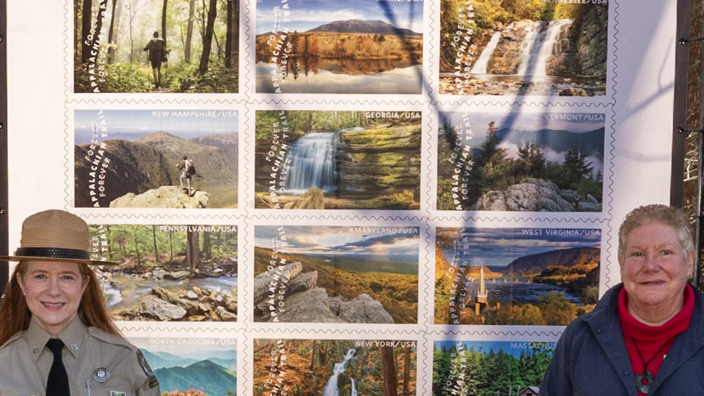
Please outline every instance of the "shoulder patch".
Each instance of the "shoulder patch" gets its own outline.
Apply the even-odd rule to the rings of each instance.
[[[140,365],[145,374],[147,375],[150,389],[159,385],[158,379],[157,379],[149,365],[141,350],[139,348],[137,351],[137,357]]]

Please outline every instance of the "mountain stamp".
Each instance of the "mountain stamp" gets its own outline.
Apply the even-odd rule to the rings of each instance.
[[[393,339],[389,340],[321,339],[272,339],[256,338],[253,342],[253,383],[254,395],[281,396],[289,394],[324,395],[368,395],[373,394],[396,395],[416,395],[417,379],[418,346],[416,340]]]
[[[158,93],[162,94],[207,93],[239,93],[240,0],[229,0],[221,3],[214,0],[200,2],[192,1],[181,4],[177,2],[145,2],[94,0],[74,1],[73,14],[66,19],[73,23],[72,35],[67,36],[67,47],[72,50],[73,80],[71,86],[74,93]]]
[[[439,65],[439,93],[443,95],[511,95],[581,97],[602,97],[606,95],[609,44],[608,29],[609,21],[608,0],[580,1],[515,1],[498,3],[488,0],[452,0],[441,2]]]
[[[254,225],[254,241],[253,316],[255,322],[280,323],[315,323],[352,326],[356,324],[361,325],[418,324],[420,226],[399,223],[376,226],[372,224],[345,226],[319,222],[314,225]]]
[[[437,211],[571,212],[602,213],[604,197],[605,145],[606,113],[530,111],[514,106],[508,108],[474,109],[467,111],[443,111],[439,113],[437,148],[437,182],[436,187]]]
[[[422,94],[422,80],[424,30],[422,1],[397,1],[355,0],[342,2],[329,0],[313,2],[301,0],[261,0],[256,3],[256,93],[275,94],[321,93],[326,94]]]
[[[176,336],[172,334],[144,337],[143,333],[127,331],[127,338],[134,345],[139,348],[147,362],[148,366],[157,378],[162,394],[190,396],[215,395],[238,395],[238,384],[239,374],[238,363],[240,358],[239,351],[238,338],[217,338],[213,335],[207,336],[201,334],[197,337]]]
[[[235,109],[168,109],[138,110],[76,109],[73,113],[74,147],[74,196],[75,208],[128,208],[177,209],[238,208],[238,176],[239,112]]]
[[[597,228],[545,228],[523,227],[519,228],[437,227],[435,241],[435,273],[434,324],[459,325],[523,325],[564,326],[577,317],[592,310],[599,297],[599,290],[602,230]]]
[[[318,210],[339,209],[420,210],[421,147],[422,111],[375,111],[368,109],[356,111],[294,110],[257,110],[255,115],[256,125],[254,192],[256,209],[297,209]]]
[[[91,224],[89,227],[93,260],[117,262],[118,266],[99,266],[95,267],[106,301],[108,312],[116,321],[236,322],[238,313],[238,289],[239,269],[238,226],[215,224],[206,225],[166,224],[159,225],[115,224]]]
[[[433,346],[433,387],[432,396],[451,395],[512,395],[536,395],[539,389],[556,345],[556,342],[538,341],[480,341],[459,338],[449,341],[434,341]]]

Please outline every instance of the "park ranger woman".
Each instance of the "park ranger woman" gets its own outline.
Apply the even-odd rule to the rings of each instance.
[[[99,396],[160,395],[159,384],[140,351],[123,337],[107,313],[102,292],[96,276],[88,264],[107,264],[90,260],[88,225],[81,219],[65,211],[49,210],[28,217],[23,223],[21,243],[14,256],[0,256],[0,260],[19,261],[6,287],[0,310],[0,365],[3,369],[0,384],[0,395]]]

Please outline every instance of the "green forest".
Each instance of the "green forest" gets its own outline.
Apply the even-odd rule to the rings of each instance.
[[[457,147],[457,133],[450,121],[446,121],[440,128],[438,143],[438,210],[472,210],[480,197],[491,191],[500,191],[529,179],[551,180],[560,190],[572,190],[577,192],[581,200],[586,200],[588,195],[595,197],[597,201],[602,202],[603,176],[601,171],[594,172],[594,168],[587,158],[589,154],[583,145],[571,147],[565,154],[562,163],[547,160],[540,147],[535,142],[525,142],[518,150],[518,159],[507,158],[507,149],[499,147],[503,139],[497,134],[498,129],[491,123],[487,128],[485,141],[479,147],[477,151],[462,151],[462,147]],[[454,163],[448,162],[454,152],[462,153]],[[579,211],[578,207],[573,211]]]
[[[441,13],[440,66],[441,72],[447,72],[454,71],[458,51],[454,45],[454,37],[458,30],[458,26],[464,26],[464,31],[471,31],[472,39],[467,44],[483,48],[490,37],[482,34],[485,29],[494,29],[520,20],[547,21],[566,19],[579,20],[583,6],[579,4],[548,2],[541,0],[471,0],[441,0]],[[468,23],[468,7],[471,3],[474,10],[473,23]]]
[[[169,226],[147,225],[90,225],[90,232],[94,256],[122,264],[114,270],[126,274],[142,274],[158,267],[170,271],[188,271],[190,277],[208,277],[237,274],[237,233],[232,226]],[[113,268],[106,266],[104,270],[109,271]]]
[[[461,352],[455,344],[448,347],[441,343],[436,343],[433,352],[433,396],[448,396],[455,395],[478,396],[517,395],[528,386],[535,386],[540,387],[545,372],[551,359],[553,350],[537,343],[533,346],[532,350],[528,348],[517,358],[501,349],[497,352],[492,349],[488,351],[477,351],[473,346],[467,351],[463,345]],[[463,376],[464,382],[456,379]],[[452,376],[454,381],[447,380]],[[449,388],[448,382],[452,384]]]
[[[272,392],[274,388],[266,384],[267,378],[282,379],[282,385],[288,387],[287,396],[302,396],[321,395],[333,371],[334,364],[342,362],[351,349],[355,350],[354,355],[347,363],[346,369],[338,377],[339,395],[351,395],[352,379],[359,395],[372,396],[392,396],[397,395],[410,396],[416,394],[416,382],[417,358],[415,341],[364,341],[364,346],[356,345],[360,342],[336,340],[276,340],[254,339],[253,395],[284,395],[280,392]]]
[[[238,93],[239,23],[239,0],[74,0],[74,92],[125,92]],[[161,62],[161,79],[159,87],[145,48],[152,38],[155,31],[165,42],[166,53]]]
[[[364,293],[379,301],[387,312],[391,315],[395,324],[412,323],[417,323],[418,301],[418,273],[412,274],[397,273],[398,269],[388,269],[378,268],[374,271],[354,269],[347,266],[340,266],[321,260],[299,255],[277,253],[279,257],[285,258],[289,263],[301,261],[303,268],[302,272],[318,271],[317,287],[325,288],[330,297],[340,295],[348,301],[355,298]],[[255,276],[265,272],[271,258],[271,250],[257,247],[255,251]]]

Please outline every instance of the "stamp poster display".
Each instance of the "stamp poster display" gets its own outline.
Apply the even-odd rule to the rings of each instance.
[[[669,200],[676,2],[597,0],[314,0],[183,0],[43,0],[8,4],[8,57],[10,247],[18,247],[21,222],[27,215],[48,208],[63,208],[88,221],[94,259],[120,262],[120,267],[97,266],[109,311],[129,340],[141,348],[164,391],[196,395],[506,395],[537,390],[558,338],[569,321],[592,310],[600,295],[621,280],[615,252],[622,216],[638,205]]]

